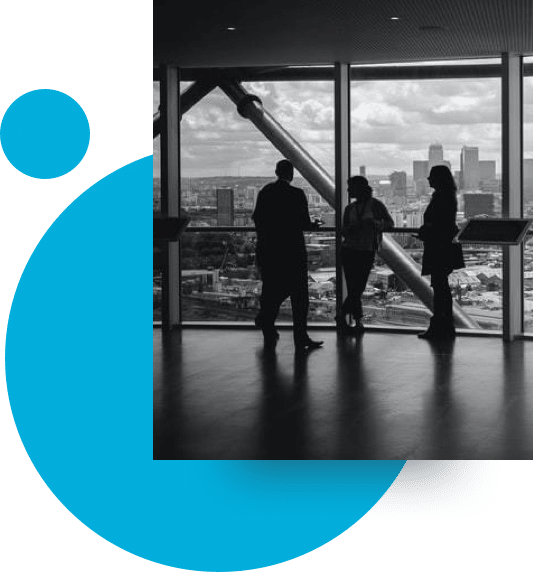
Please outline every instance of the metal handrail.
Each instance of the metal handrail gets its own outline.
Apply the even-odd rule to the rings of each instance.
[[[205,232],[209,233],[218,232],[255,232],[256,228],[253,226],[188,226],[185,232],[188,233],[201,233]],[[393,234],[410,234],[417,233],[420,227],[405,227],[395,227],[389,230],[385,230],[384,233]],[[310,232],[317,232],[321,233],[330,232],[335,232],[336,228],[332,226],[322,226],[319,228]],[[533,228],[526,232],[526,235],[533,236]]]
[[[185,232],[187,233],[194,232],[192,233],[213,232],[255,232],[256,230],[255,226],[188,226]],[[398,227],[390,230],[387,230],[383,232],[394,234],[405,234],[418,232],[419,227]],[[333,226],[322,226],[317,229],[309,232],[317,232],[321,233],[330,232],[335,232],[336,228]]]

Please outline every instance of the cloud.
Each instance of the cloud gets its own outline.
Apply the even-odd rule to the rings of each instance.
[[[436,141],[443,143],[445,158],[452,162],[452,169],[459,170],[459,156],[462,145],[479,146],[481,159],[497,160],[499,169],[501,150],[501,88],[499,79],[382,81],[351,82],[351,101],[352,160],[356,166],[366,164],[368,173],[387,174],[394,170],[403,170],[411,174],[413,160],[427,159],[427,151],[430,144]],[[239,115],[233,103],[217,88],[184,115],[181,125],[182,147],[182,171],[184,176],[233,175],[239,174],[270,176],[280,154],[250,122]],[[334,171],[334,103],[333,82],[251,82],[242,84],[244,88],[261,98],[265,109],[332,175]],[[533,124],[533,78],[526,78],[525,100],[525,119]],[[525,141],[533,153],[533,136],[525,129]],[[154,87],[154,107],[157,92]]]

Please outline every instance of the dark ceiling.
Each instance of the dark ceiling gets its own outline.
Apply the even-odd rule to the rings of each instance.
[[[533,54],[533,0],[245,0],[220,0],[216,3],[190,0],[154,0],[154,65],[166,63],[187,67],[262,66],[266,65],[325,64],[341,61],[355,63],[385,63],[498,56],[503,52]]]

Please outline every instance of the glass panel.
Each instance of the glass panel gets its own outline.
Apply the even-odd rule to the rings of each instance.
[[[449,279],[453,298],[478,325],[481,330],[502,330],[501,260],[502,256],[501,248],[484,245],[469,245],[463,247],[466,265],[465,269],[453,271]],[[363,298],[364,316],[363,321],[370,325],[383,326],[406,326],[427,327],[431,313],[404,283],[395,276],[382,259],[378,256],[371,272]],[[391,235],[416,262],[421,264],[423,248],[423,244],[408,233],[391,233]],[[429,277],[422,278],[429,283]]]
[[[153,212],[160,212],[161,208],[161,203],[160,199],[161,195],[161,187],[160,180],[161,182],[160,161],[160,135],[153,139]],[[159,111],[160,97],[160,83],[157,81],[153,81],[153,113],[154,115]]]
[[[153,211],[155,217],[161,210],[161,183],[160,160],[160,136],[153,139]],[[159,261],[160,259],[160,250],[154,247],[153,292],[153,321],[157,322],[161,321],[161,282],[162,274]],[[153,81],[153,114],[157,113],[159,109],[160,99],[160,85],[159,81]]]
[[[190,227],[212,227],[221,226],[253,228],[252,215],[258,193],[263,186],[275,179],[275,163],[284,157],[252,123],[239,115],[233,102],[218,88],[207,95],[183,116],[181,127],[182,206],[191,218]],[[187,233],[182,242],[182,311],[184,320],[252,320],[256,313],[260,288],[255,265],[255,233],[239,232],[225,233]],[[334,137],[333,82],[243,82],[245,91],[260,97],[265,109],[332,175],[334,168]],[[310,272],[335,267],[333,243],[325,244],[325,233],[307,233]],[[327,225],[334,225],[334,211],[297,171],[292,185],[302,188],[307,195],[311,217],[320,217]],[[323,310],[328,285],[312,287],[313,296],[309,317],[310,321],[333,320],[333,312]],[[288,301],[280,313],[280,321],[292,319]],[[203,289],[200,298],[195,288]],[[247,284],[235,280],[251,280]]]
[[[523,135],[524,139],[523,190],[523,208],[524,216],[528,218],[533,218],[533,76],[529,75],[524,78],[523,100],[524,102],[524,124]],[[533,333],[533,238],[530,234],[529,240],[525,241],[524,252],[524,331],[527,333]],[[533,64],[533,57],[524,58],[524,63],[529,64]]]
[[[432,165],[447,164],[454,175],[458,188],[458,224],[473,216],[499,216],[501,211],[501,99],[499,78],[446,80],[352,81],[351,92],[352,173],[366,176],[374,190],[374,195],[385,203],[398,227],[419,227],[432,192],[426,180]],[[456,289],[455,296],[465,307],[465,311],[482,315],[481,311],[498,306],[498,310],[488,310],[490,319],[482,316],[478,322],[482,329],[501,329],[501,278],[490,280],[501,261],[501,252],[485,247],[478,249],[469,246],[468,275],[478,280],[480,275],[489,277],[488,283],[479,285],[463,292]],[[415,310],[395,313],[394,321],[400,325],[420,326],[420,315]],[[408,255],[416,259],[421,257],[420,245],[415,245],[410,236],[396,237]],[[397,285],[392,287],[395,303],[404,306],[411,297],[410,305],[422,307],[409,291],[400,293]],[[375,303],[370,313],[383,318]],[[372,291],[372,274],[366,293],[373,298]],[[387,301],[389,296],[378,291],[377,296]],[[459,283],[469,282],[464,275]]]
[[[257,313],[258,303],[261,285],[255,265],[255,232],[186,232],[181,240],[182,285],[182,301],[183,321],[208,320],[251,321]]]

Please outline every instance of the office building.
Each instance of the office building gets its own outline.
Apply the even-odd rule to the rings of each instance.
[[[428,153],[428,164],[429,170],[436,165],[442,165],[444,160],[443,151],[443,146],[439,143],[435,143],[430,145]]]
[[[403,171],[399,172],[395,170],[390,176],[391,189],[393,196],[405,197],[407,193],[407,174]]]
[[[427,161],[413,160],[413,185],[415,189],[416,194],[420,196],[427,193],[429,189],[429,186],[427,178],[429,174],[429,162]]]
[[[480,180],[479,149],[475,147],[464,146],[461,151],[460,162],[461,160],[461,175],[460,188],[464,190],[479,190]]]
[[[234,190],[231,188],[216,188],[217,212],[217,222],[218,226],[233,226],[235,217],[234,214]]]
[[[465,218],[469,218],[481,215],[491,216],[491,217],[495,215],[494,208],[494,195],[491,193],[481,193],[483,192],[471,193],[463,193],[464,207],[464,214]]]
[[[485,181],[491,181],[496,179],[496,161],[486,160],[480,160],[479,163],[480,181],[484,182]]]

